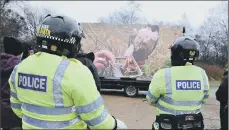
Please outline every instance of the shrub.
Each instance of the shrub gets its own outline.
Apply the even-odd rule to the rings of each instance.
[[[209,80],[213,81],[216,80],[218,81],[222,79],[223,78],[223,74],[225,70],[225,68],[222,68],[215,65],[209,65],[205,63],[201,62],[197,62],[194,64],[202,68],[206,71],[206,73],[208,76]],[[152,69],[148,66],[145,68],[145,70],[147,73],[147,75],[152,75],[152,76],[160,69],[164,68],[171,67],[171,62],[168,58],[165,62],[164,66],[160,68]]]
[[[209,65],[205,64],[201,63],[203,64],[198,64],[196,65],[204,69],[206,72],[208,76],[209,80],[221,80],[223,78],[224,68],[221,68],[215,65]]]

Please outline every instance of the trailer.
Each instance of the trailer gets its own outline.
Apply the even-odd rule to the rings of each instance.
[[[139,91],[147,91],[151,82],[153,73],[159,69],[164,67],[166,61],[170,56],[170,51],[168,50],[176,38],[182,36],[185,32],[185,27],[173,27],[153,25],[147,24],[115,24],[93,23],[81,23],[84,29],[84,33],[87,38],[82,40],[83,51],[88,52],[94,52],[95,56],[93,62],[95,66],[100,77],[101,85],[101,89],[120,90],[124,90],[125,95],[129,97],[134,97],[138,95]]]
[[[101,87],[101,89],[109,89],[124,90],[125,95],[129,97],[134,97],[138,95],[139,91],[148,91],[149,86],[151,81],[150,79],[143,79],[145,80],[135,78],[121,77],[122,78],[114,77],[100,77]]]

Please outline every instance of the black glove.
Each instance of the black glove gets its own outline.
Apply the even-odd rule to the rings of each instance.
[[[87,58],[91,60],[93,62],[95,58],[95,56],[93,52],[91,52],[87,54]]]

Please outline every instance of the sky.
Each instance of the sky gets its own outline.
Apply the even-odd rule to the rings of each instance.
[[[150,22],[151,21],[155,20],[160,21],[177,21],[181,19],[183,14],[186,13],[189,20],[192,26],[195,28],[199,27],[199,26],[204,20],[208,13],[209,9],[210,9],[220,4],[220,1],[140,1],[142,10],[141,15],[146,18],[146,20]],[[71,17],[75,19],[80,22],[98,22],[98,19],[103,16],[106,16],[116,10],[118,10],[124,7],[126,7],[127,1],[31,1],[28,3],[35,7],[45,7],[58,11],[58,13],[62,13]]]

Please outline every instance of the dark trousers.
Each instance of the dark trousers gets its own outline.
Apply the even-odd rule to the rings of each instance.
[[[16,128],[12,128],[9,130],[24,130],[20,127],[14,127]]]
[[[228,109],[225,109],[226,103],[220,103],[220,116],[221,130],[228,130]]]
[[[1,102],[1,128],[6,129],[18,129],[19,127],[19,130],[22,126],[22,119],[18,117],[17,116],[12,110],[9,104],[5,103],[6,102]]]

